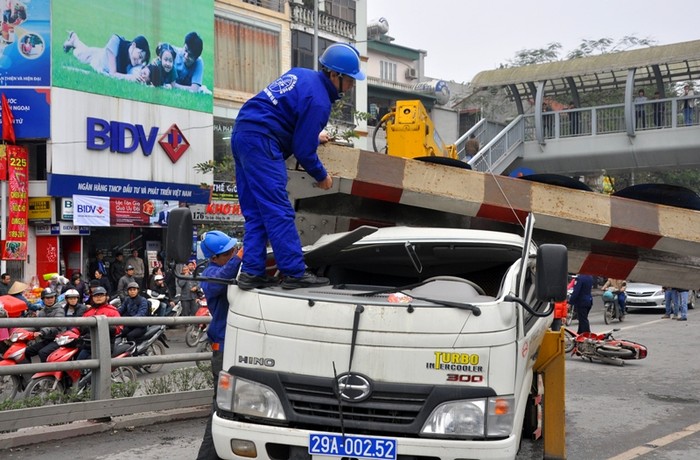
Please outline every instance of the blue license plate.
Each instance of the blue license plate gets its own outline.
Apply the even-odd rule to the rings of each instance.
[[[352,457],[360,459],[369,459],[396,460],[397,456],[397,443],[396,439],[377,437],[351,436],[346,436],[330,434],[324,434],[310,433],[309,438],[309,454],[336,457]]]

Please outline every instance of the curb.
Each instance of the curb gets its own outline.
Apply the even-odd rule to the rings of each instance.
[[[40,426],[28,428],[24,428],[14,432],[0,434],[0,450],[8,449],[74,437],[83,436],[110,431],[123,430],[128,430],[138,427],[162,423],[208,417],[211,413],[211,405],[201,406],[135,414],[115,417],[108,421],[79,421],[61,425]]]

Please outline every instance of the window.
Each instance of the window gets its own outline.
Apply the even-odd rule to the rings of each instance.
[[[313,69],[314,67],[313,42],[313,35],[298,31],[292,31],[292,67],[301,67]],[[319,37],[318,40],[318,52],[320,56],[326,48],[335,42]]]
[[[215,66],[215,86],[221,89],[255,93],[278,77],[281,72],[280,65],[280,31],[254,24],[225,18],[217,16],[215,20],[216,45]]]
[[[397,81],[397,67],[396,63],[385,61],[380,61],[380,79],[388,81]]]
[[[334,17],[339,18],[352,23],[352,24],[356,24],[356,0],[325,0],[325,12]]]

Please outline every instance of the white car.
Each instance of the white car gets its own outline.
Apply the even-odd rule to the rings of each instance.
[[[662,286],[648,283],[644,283],[628,282],[625,292],[626,297],[626,307],[629,309],[660,309],[665,308],[665,298]],[[688,298],[688,308],[692,309],[695,297],[695,291],[690,291]]]

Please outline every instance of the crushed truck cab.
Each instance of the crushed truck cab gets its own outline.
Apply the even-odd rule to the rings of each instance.
[[[219,376],[212,431],[218,455],[223,458],[294,459],[362,458],[379,459],[515,459],[529,406],[537,390],[532,371],[544,336],[552,321],[552,301],[566,296],[566,248],[559,245],[534,246],[530,242],[531,222],[523,236],[505,233],[464,229],[399,227],[383,228],[361,227],[351,232],[325,236],[305,250],[307,265],[332,281],[328,287],[288,290],[275,287],[245,291],[230,285],[223,372]]]

